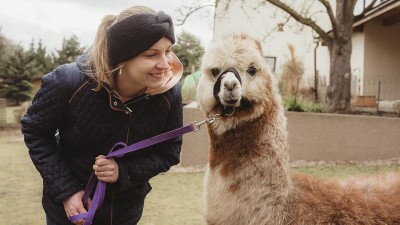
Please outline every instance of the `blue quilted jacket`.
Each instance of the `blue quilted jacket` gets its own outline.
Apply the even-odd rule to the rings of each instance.
[[[42,86],[35,96],[31,106],[22,120],[22,132],[32,160],[43,179],[43,206],[47,216],[58,225],[71,224],[68,220],[63,207],[62,200],[71,195],[83,189],[93,171],[92,167],[97,156],[101,154],[106,155],[109,150],[116,142],[123,141],[130,144],[182,126],[182,111],[181,94],[179,84],[164,93],[151,96],[143,94],[127,102],[123,103],[106,84],[98,91],[93,90],[96,86],[96,82],[87,76],[78,89],[71,92],[67,84],[68,76],[79,73],[80,65],[76,63],[72,66],[62,65],[42,78]],[[182,138],[176,138],[133,153],[128,154],[121,158],[116,158],[119,168],[119,180],[113,184],[107,184],[107,191],[103,205],[97,212],[93,222],[94,225],[107,224],[119,225],[134,224],[139,220],[143,209],[144,198],[151,189],[149,179],[161,172],[167,171],[170,167],[179,163]],[[57,130],[59,131],[59,141],[54,137]]]

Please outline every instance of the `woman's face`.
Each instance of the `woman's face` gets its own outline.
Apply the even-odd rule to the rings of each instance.
[[[124,76],[124,82],[129,82],[129,84],[134,86],[134,88],[142,88],[146,87],[148,88],[155,89],[161,87],[164,83],[166,76],[167,72],[170,68],[173,58],[171,50],[172,44],[170,40],[164,37],[161,39],[151,47],[139,55],[129,60],[124,63],[121,76]]]

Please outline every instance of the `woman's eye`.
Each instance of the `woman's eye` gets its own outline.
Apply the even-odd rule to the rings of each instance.
[[[220,69],[218,68],[212,68],[211,71],[212,75],[215,77],[220,73]]]
[[[255,75],[257,70],[254,66],[250,66],[247,71],[247,73],[248,73],[253,76]]]
[[[157,54],[148,54],[144,56],[150,58],[155,56]]]

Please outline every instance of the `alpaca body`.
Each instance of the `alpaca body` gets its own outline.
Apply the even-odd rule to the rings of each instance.
[[[302,225],[311,224],[333,224],[350,225],[354,224],[373,225],[391,225],[400,224],[400,214],[399,210],[400,206],[400,173],[364,178],[353,178],[354,180],[341,181],[335,180],[327,180],[320,178],[302,174],[297,174],[292,176],[292,181],[294,185],[293,193],[291,222],[290,224]]]
[[[284,204],[280,203],[281,204],[272,204],[274,201],[274,197],[263,188],[257,190],[262,190],[262,191],[255,193],[250,189],[248,189],[243,186],[234,186],[247,177],[244,172],[243,174],[238,174],[234,177],[223,178],[218,174],[222,171],[216,167],[216,170],[211,171],[207,171],[206,176],[208,186],[206,187],[207,193],[207,206],[206,219],[208,224],[223,225],[246,224],[252,225],[261,224],[284,224],[270,221],[283,221],[284,217],[274,213],[268,213],[271,212],[276,212],[280,211],[284,212]],[[255,180],[248,180],[245,182],[255,183]],[[254,176],[260,179],[260,176]],[[263,182],[257,182],[262,184]]]
[[[284,123],[269,124],[269,117],[279,115],[266,114],[249,122],[244,124],[237,123],[235,128],[220,135],[214,133],[213,130],[219,130],[218,125],[219,122],[225,123],[228,121],[217,121],[215,125],[209,127],[211,143],[210,162],[208,170],[206,174],[206,189],[207,219],[208,223],[211,224],[284,224],[285,213],[266,213],[269,212],[285,212],[286,203],[291,185],[288,176],[289,164],[288,166],[287,154],[283,151],[277,151],[273,148],[284,149],[282,144],[285,144],[286,134],[285,129],[277,130],[276,127],[284,128]],[[275,138],[270,139],[271,135]]]
[[[327,180],[303,174],[295,174],[290,177],[287,151],[282,151],[286,132],[274,130],[279,126],[273,126],[258,118],[251,123],[239,125],[234,129],[221,135],[213,134],[213,127],[209,127],[211,143],[210,162],[205,178],[206,218],[208,224],[213,225],[283,225],[340,224],[346,225],[359,224],[369,225],[390,224],[400,224],[400,174],[391,174],[384,176],[359,178],[352,180]],[[262,129],[260,125],[267,125]]]

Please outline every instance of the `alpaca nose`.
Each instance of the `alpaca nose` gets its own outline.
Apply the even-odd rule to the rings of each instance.
[[[235,80],[232,80],[224,82],[224,87],[229,91],[233,91],[237,86],[237,82]]]

